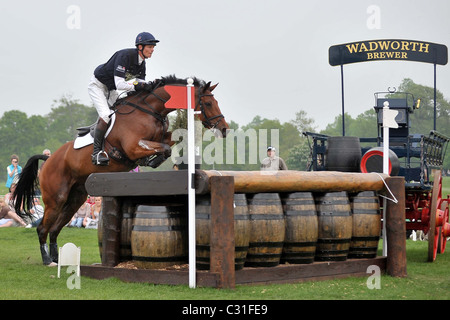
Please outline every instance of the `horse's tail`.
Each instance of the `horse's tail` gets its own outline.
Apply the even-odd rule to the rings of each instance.
[[[19,179],[17,183],[16,188],[13,194],[13,199],[15,199],[14,208],[15,206],[16,213],[20,214],[23,210],[27,209],[29,210],[32,208],[35,195],[35,191],[38,187],[38,168],[39,160],[47,160],[49,156],[41,154],[30,157],[19,176]]]

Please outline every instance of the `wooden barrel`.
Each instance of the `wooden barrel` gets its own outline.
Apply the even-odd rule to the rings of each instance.
[[[120,261],[128,261],[132,260],[131,239],[131,235],[133,224],[134,215],[136,207],[131,201],[124,201],[122,205],[122,219],[120,236],[121,240],[120,245]]]
[[[328,171],[355,172],[360,172],[361,150],[359,137],[341,136],[337,136],[335,137],[327,137],[327,146],[325,162],[327,172]]]
[[[364,191],[359,193],[350,195],[351,206],[352,210],[353,220],[352,237],[349,250],[348,258],[373,258],[377,256],[378,244],[381,231],[381,219],[379,199],[375,191]]]
[[[285,221],[280,198],[278,193],[258,193],[247,195],[250,220],[250,237],[249,246],[245,266],[252,267],[272,267],[277,266],[280,262],[285,236]]]
[[[308,192],[293,192],[295,193],[280,194],[285,218],[286,228],[286,232],[281,259],[281,263],[300,264],[306,264],[314,262],[316,247],[318,236],[318,220],[314,197],[312,193]]]
[[[155,205],[157,206],[143,205],[138,205],[135,213],[134,224],[132,230],[131,237],[132,259],[137,268],[154,269],[158,269],[188,263],[187,238],[187,217],[185,207],[181,205],[167,206]]]
[[[211,210],[211,202],[210,195],[196,196],[196,265],[199,270],[210,270],[210,258]],[[247,254],[250,236],[250,223],[247,204],[247,200],[245,194],[234,194],[234,222],[235,244],[235,269],[239,270],[243,268]]]
[[[128,261],[132,259],[131,250],[131,234],[134,216],[135,206],[132,202],[128,201],[124,201],[121,208],[122,213],[122,217],[120,237],[120,251],[119,262]],[[103,226],[102,214],[100,214],[99,219],[97,231],[98,235],[98,242],[100,257],[102,257]]]
[[[318,217],[318,239],[316,251],[315,260],[320,261],[344,261],[347,259],[352,235],[352,219],[350,203],[346,192],[331,192],[329,193],[319,193],[315,194],[315,198]]]

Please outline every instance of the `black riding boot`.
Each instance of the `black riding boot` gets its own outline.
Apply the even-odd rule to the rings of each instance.
[[[107,123],[102,119],[99,119],[95,129],[93,150],[92,159],[93,164],[103,166],[107,166],[109,163],[109,159],[107,154],[103,150],[103,145],[104,137],[108,127]]]

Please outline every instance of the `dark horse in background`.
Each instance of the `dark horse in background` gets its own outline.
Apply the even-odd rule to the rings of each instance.
[[[78,149],[74,149],[74,141],[68,142],[62,146],[50,157],[39,155],[32,156],[28,161],[22,172],[14,194],[16,201],[16,210],[20,213],[20,204],[30,209],[37,186],[39,182],[45,208],[44,217],[37,229],[43,263],[47,265],[54,265],[58,260],[57,238],[62,228],[68,223],[79,208],[87,200],[87,192],[85,188],[85,181],[91,173],[106,172],[127,172],[139,165],[144,165],[156,167],[171,155],[171,134],[168,130],[169,123],[167,115],[176,109],[167,109],[164,104],[170,99],[170,94],[165,90],[164,85],[186,85],[186,79],[178,79],[172,75],[156,81],[157,85],[152,92],[142,91],[126,97],[117,101],[113,108],[116,115],[115,123],[111,131],[105,140],[105,151],[110,155],[110,162],[108,166],[97,166],[92,164],[91,157],[93,149],[92,145]],[[198,116],[206,128],[218,130],[225,136],[228,126],[212,93],[216,86],[198,79],[194,79],[195,95],[195,111],[202,111]],[[38,177],[38,160],[46,160],[41,169]],[[50,251],[46,240],[50,234]]]

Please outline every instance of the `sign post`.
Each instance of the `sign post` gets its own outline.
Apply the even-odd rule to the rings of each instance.
[[[193,79],[189,78],[187,81],[187,117],[188,139],[188,207],[189,209],[188,214],[189,252],[189,288],[196,288],[196,246],[195,211],[195,133],[194,110],[192,104],[192,97]]]
[[[195,128],[194,113],[195,106],[194,79],[188,78],[186,87],[165,85],[165,90],[171,95],[170,99],[165,103],[166,108],[172,108],[187,109],[187,129],[188,133],[187,137],[188,141],[188,228],[189,238],[188,243],[189,257],[189,288],[196,288],[196,244],[195,215],[195,141]]]
[[[389,128],[398,128],[398,123],[394,120],[398,113],[398,111],[389,109],[389,102],[385,101],[383,105],[383,173],[388,175],[390,174],[389,169]],[[387,251],[386,228],[386,217],[387,199],[383,198],[383,244],[382,252],[383,256],[387,256]]]

